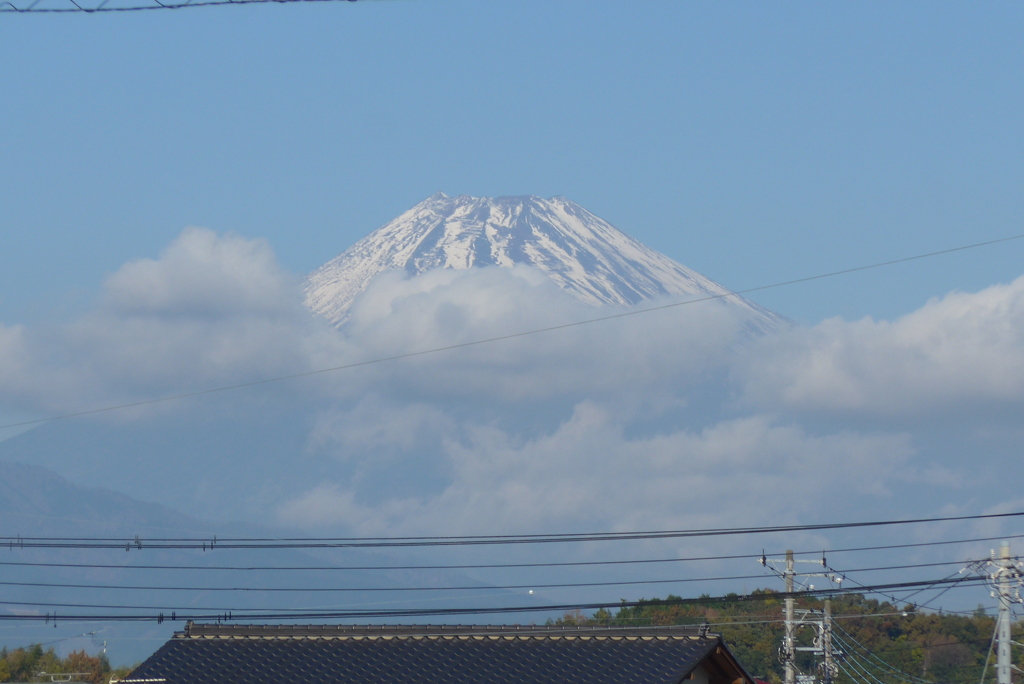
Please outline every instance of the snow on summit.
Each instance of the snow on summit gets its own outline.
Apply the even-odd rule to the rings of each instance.
[[[438,192],[373,232],[310,274],[305,285],[307,306],[336,325],[344,324],[351,304],[377,274],[399,268],[411,277],[438,268],[466,269],[483,266],[510,267],[519,263],[534,266],[575,297],[589,304],[631,306],[650,299],[674,295],[706,296],[728,294],[728,289],[649,248],[563,196],[546,199],[534,196],[485,198],[465,196],[450,197]],[[779,317],[739,297],[728,298],[748,311],[761,327],[772,328]]]

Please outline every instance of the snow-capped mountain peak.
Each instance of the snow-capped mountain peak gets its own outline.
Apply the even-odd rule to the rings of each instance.
[[[464,196],[451,197],[438,192],[382,226],[309,275],[305,288],[308,306],[337,325],[343,324],[352,303],[378,273],[401,268],[411,277],[436,268],[466,269],[483,266],[509,267],[524,263],[538,268],[562,288],[586,303],[627,306],[658,297],[674,295],[724,295],[729,290],[651,249],[565,197],[545,199],[533,196],[487,198]],[[729,296],[729,300],[749,310],[761,327],[778,320],[777,316],[741,298]]]

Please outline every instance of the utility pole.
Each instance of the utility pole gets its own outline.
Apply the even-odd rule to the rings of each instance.
[[[1011,639],[1012,613],[1012,603],[1023,603],[1020,590],[1024,576],[1024,563],[1011,555],[1009,542],[1003,541],[997,554],[994,549],[988,560],[972,562],[960,572],[971,571],[984,575],[992,588],[991,596],[998,599],[999,604],[993,640],[997,656],[996,664],[997,684],[1012,684],[1013,671],[1024,675],[1024,671],[1012,664],[1012,646],[1024,646]],[[989,661],[987,657],[981,680],[983,684]]]
[[[784,575],[787,596],[785,600],[785,633],[781,655],[784,666],[784,684],[795,684],[795,665],[794,661],[795,651],[795,621],[794,617],[795,601],[792,595],[794,588],[794,554],[791,549],[786,551],[786,567]]]
[[[832,621],[831,598],[825,598],[823,602],[822,642],[823,656],[824,661],[823,680],[824,684],[832,684],[836,676],[838,669],[834,662],[834,655],[832,647]]]
[[[1012,671],[1017,669],[1012,665],[1011,614],[1011,603],[1021,602],[1020,589],[1022,564],[1010,556],[1010,546],[1008,542],[1003,542],[998,555],[992,562],[996,569],[990,576],[999,602],[999,610],[996,629],[996,639],[998,644],[997,657],[997,684],[1012,684]]]
[[[818,666],[823,684],[833,684],[838,671],[834,658],[844,655],[832,648],[832,636],[831,601],[825,598],[825,610],[822,619],[808,619],[808,614],[816,614],[818,611],[802,611],[800,619],[796,617],[796,601],[793,595],[796,589],[796,578],[823,577],[838,585],[844,578],[833,572],[795,572],[795,563],[812,563],[828,570],[824,556],[820,560],[795,560],[793,551],[787,549],[785,559],[769,559],[763,554],[759,561],[765,568],[770,568],[785,581],[784,618],[785,633],[779,652],[779,657],[784,669],[784,684],[804,684],[815,681],[814,674],[800,674],[795,661],[797,651],[807,651],[825,659]],[[819,631],[813,647],[796,647],[796,630],[804,626],[813,626]],[[805,584],[801,588],[814,589],[813,585]]]

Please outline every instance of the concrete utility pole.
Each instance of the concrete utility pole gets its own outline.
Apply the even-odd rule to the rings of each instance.
[[[795,600],[792,596],[794,589],[794,554],[792,550],[786,550],[786,569],[784,575],[787,596],[785,600],[785,632],[782,655],[784,666],[784,684],[795,684],[795,665],[794,661],[795,651],[795,618],[794,614]]]
[[[821,560],[795,560],[793,550],[787,550],[785,559],[768,559],[763,553],[759,561],[762,566],[769,567],[785,581],[784,618],[785,633],[778,657],[784,668],[784,684],[804,684],[815,681],[814,675],[799,673],[795,660],[796,653],[800,651],[812,652],[816,656],[824,656],[824,662],[818,663],[818,670],[823,671],[822,684],[833,684],[838,672],[835,660],[845,654],[832,648],[832,632],[831,601],[826,598],[823,619],[808,619],[808,614],[816,614],[816,611],[803,611],[801,618],[796,617],[796,600],[792,595],[796,589],[796,578],[822,577],[837,585],[843,581],[843,577],[829,570],[823,553]],[[813,626],[819,631],[813,647],[796,647],[796,630],[804,626]],[[821,566],[826,572],[810,572],[796,573],[795,568],[796,563],[810,563]],[[813,590],[813,585],[807,584],[806,588]]]
[[[831,599],[825,598],[823,604],[822,644],[824,663],[823,680],[824,684],[832,684],[836,674],[837,668],[834,662],[834,655],[832,647],[832,622]]]
[[[1011,614],[1011,604],[1021,601],[1020,594],[1021,564],[1011,557],[1009,542],[1002,542],[998,556],[993,560],[996,570],[991,576],[999,602],[999,610],[996,629],[996,639],[998,643],[997,658],[997,684],[1012,684],[1012,671],[1016,668],[1012,665]]]

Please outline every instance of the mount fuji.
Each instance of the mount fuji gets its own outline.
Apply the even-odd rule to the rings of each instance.
[[[536,267],[571,295],[593,305],[633,306],[647,300],[672,296],[719,297],[740,309],[754,329],[773,330],[785,319],[734,294],[721,285],[651,249],[575,203],[561,196],[545,199],[534,196],[484,198],[436,193],[376,230],[310,274],[305,283],[306,304],[339,328],[346,320],[353,301],[378,273],[398,269],[412,277],[437,268],[464,269],[487,266],[511,267],[520,263]]]

